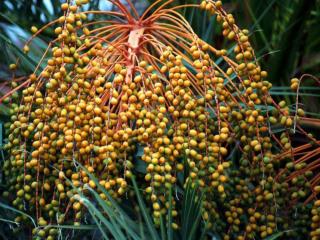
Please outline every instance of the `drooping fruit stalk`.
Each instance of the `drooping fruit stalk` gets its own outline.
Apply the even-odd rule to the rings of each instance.
[[[19,210],[26,209],[36,216],[38,225],[70,223],[81,223],[84,213],[83,204],[74,188],[86,195],[88,186],[95,190],[107,201],[107,196],[98,189],[95,182],[88,176],[88,172],[94,175],[113,198],[121,200],[127,194],[130,176],[144,176],[140,183],[153,210],[154,222],[159,225],[161,216],[165,216],[171,205],[173,209],[173,228],[179,228],[178,198],[174,198],[169,202],[170,191],[178,186],[184,188],[187,183],[205,192],[202,215],[207,227],[223,233],[225,239],[236,237],[240,239],[270,236],[277,228],[277,220],[292,222],[292,211],[285,203],[291,197],[286,193],[291,191],[289,186],[279,187],[281,183],[275,181],[276,173],[283,167],[274,155],[292,149],[289,134],[294,121],[285,102],[275,103],[269,93],[271,85],[266,79],[267,73],[260,68],[249,40],[249,30],[238,28],[232,15],[225,12],[220,1],[203,1],[199,4],[170,7],[170,1],[156,1],[140,18],[130,1],[134,17],[120,1],[111,1],[120,11],[80,11],[80,5],[62,4],[64,16],[37,31],[34,37],[46,28],[55,24],[57,37],[49,43],[48,48],[35,71],[27,80],[13,91],[22,88],[21,104],[15,106],[6,147],[10,155],[3,168],[9,187],[8,197]],[[230,51],[215,48],[198,37],[178,10],[190,7],[213,14],[222,26],[222,34],[233,46]],[[54,237],[49,231],[35,231],[34,235]],[[99,20],[87,21],[87,15],[104,16]],[[274,126],[280,126],[284,129],[281,135],[272,131]],[[279,204],[290,213],[285,215],[279,214]],[[136,169],[141,159],[145,164],[143,171]],[[46,67],[40,70],[39,65],[46,60]],[[142,147],[143,156],[135,156]],[[235,161],[231,160],[237,153],[239,157]],[[86,171],[79,167],[79,163],[85,167]]]

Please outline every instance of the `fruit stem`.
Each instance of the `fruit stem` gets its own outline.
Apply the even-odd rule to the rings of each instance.
[[[142,27],[136,27],[130,31],[128,42],[128,50],[127,67],[127,71],[125,79],[125,81],[128,85],[131,82],[135,66],[135,60],[137,56],[139,45],[141,39],[144,33],[144,30],[146,30]]]

